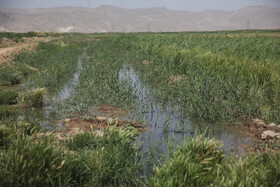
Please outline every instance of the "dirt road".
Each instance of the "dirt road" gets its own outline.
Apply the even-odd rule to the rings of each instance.
[[[39,42],[47,42],[54,39],[58,39],[57,38],[51,37],[33,37],[31,38],[24,38],[24,42],[19,43],[15,43],[7,42],[9,46],[0,48],[0,64],[5,63],[3,62],[8,62],[12,60],[14,55],[22,51],[28,51],[33,50],[36,45],[38,45]],[[5,42],[4,44],[1,45],[5,45]]]

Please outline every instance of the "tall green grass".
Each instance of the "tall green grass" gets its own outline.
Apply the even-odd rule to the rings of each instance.
[[[159,165],[154,167],[154,172],[152,176],[146,180],[148,186],[280,186],[279,176],[280,178],[280,164],[279,160],[280,154],[276,153],[271,154],[263,153],[250,154],[239,158],[237,156],[233,155],[226,157],[220,147],[220,143],[212,139],[207,138],[202,135],[200,135],[191,140],[186,140],[174,150],[169,153],[167,160]]]
[[[75,90],[76,94],[73,98],[69,100],[69,105],[71,110],[79,113],[83,113],[91,111],[97,107],[101,104],[110,104],[116,107],[119,107],[124,109],[128,109],[132,108],[133,102],[133,95],[131,87],[120,81],[119,82],[118,73],[120,69],[124,63],[124,58],[120,57],[120,54],[122,54],[122,50],[110,46],[112,42],[108,41],[94,41],[87,44],[87,54],[88,58],[83,60],[82,66],[82,70],[79,79],[79,84]]]
[[[46,43],[41,43],[37,46],[36,50],[29,52],[25,52],[15,55],[15,59],[14,59],[17,64],[26,64],[32,67],[39,69],[39,71],[30,77],[30,83],[34,88],[39,87],[45,87],[49,92],[54,93],[63,87],[64,84],[72,78],[77,69],[77,61],[78,57],[81,53],[81,44],[75,40],[71,39],[68,41],[57,40]]]
[[[22,129],[18,129],[9,139],[6,150],[1,150],[0,167],[0,185],[7,186],[36,186],[40,185],[55,186],[120,186],[139,186],[139,179],[140,166],[138,162],[137,153],[133,145],[132,141],[135,134],[134,130],[130,129],[121,130],[113,129],[104,132],[104,136],[100,137],[96,137],[90,133],[80,134],[75,136],[65,144],[63,143],[55,142],[53,136],[38,136],[36,133],[31,136],[26,135]]]
[[[221,33],[179,33],[177,34],[139,34],[121,35],[117,38],[111,39],[112,44],[119,48],[123,48],[130,56],[129,60],[133,63],[136,68],[142,72],[144,76],[144,80],[158,90],[159,99],[163,101],[172,101],[175,103],[179,103],[190,116],[213,120],[221,119],[234,120],[240,121],[241,118],[246,118],[257,117],[262,118],[269,122],[273,121],[279,123],[280,81],[280,75],[278,70],[280,69],[279,37],[268,36],[254,37],[241,37],[227,38],[225,34]],[[173,76],[182,76],[183,74],[186,78],[172,85],[167,85],[169,78]],[[143,61],[150,62],[144,66]]]

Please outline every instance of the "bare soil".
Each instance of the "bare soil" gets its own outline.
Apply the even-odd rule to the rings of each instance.
[[[270,137],[264,138],[262,134],[266,131],[272,131],[276,133],[280,133],[280,125],[272,126],[265,124],[263,120],[255,119],[248,123],[240,126],[240,130],[246,134],[253,144],[251,145],[245,144],[241,145],[246,151],[251,152],[261,151],[272,152],[279,151],[280,149],[280,140],[276,137]]]
[[[54,37],[35,37],[27,38],[23,37],[21,42],[15,42],[11,40],[7,39],[1,41],[0,44],[0,64],[5,63],[3,62],[8,62],[12,60],[14,55],[22,51],[30,51],[34,49],[36,45],[38,45],[39,42],[47,42],[54,39],[58,39]]]

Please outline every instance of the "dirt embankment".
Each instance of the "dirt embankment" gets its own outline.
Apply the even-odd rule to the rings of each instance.
[[[43,133],[39,134],[39,138],[40,137],[44,135],[54,135],[56,139],[56,140],[61,141],[81,133],[88,132],[89,132],[97,136],[103,136],[103,129],[108,129],[113,127],[122,128],[132,127],[140,131],[144,131],[148,130],[148,128],[139,123],[127,120],[123,120],[118,118],[118,116],[119,116],[126,113],[123,109],[112,107],[114,106],[108,105],[100,105],[96,111],[100,114],[103,114],[107,116],[92,116],[87,118],[83,118],[79,116],[78,116],[57,121],[57,124],[62,124],[62,129],[61,127],[58,131],[52,132]]]
[[[39,42],[47,42],[58,38],[52,37],[35,37],[27,38],[23,37],[21,41],[17,42],[14,41],[9,39],[5,38],[0,41],[0,64],[5,63],[3,62],[8,62],[12,60],[14,55],[22,51],[29,51],[33,50],[36,45],[38,45]]]

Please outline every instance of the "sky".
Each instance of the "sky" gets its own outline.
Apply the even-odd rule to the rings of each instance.
[[[246,6],[256,6],[260,5],[263,6],[276,7],[280,7],[280,0],[0,0],[0,7],[11,8],[43,8],[60,7],[67,6],[82,7],[95,8],[104,5],[110,5],[125,8],[141,8],[160,7],[164,7],[168,9],[177,10],[188,10],[197,11],[209,9],[222,10],[236,10],[242,8]]]

